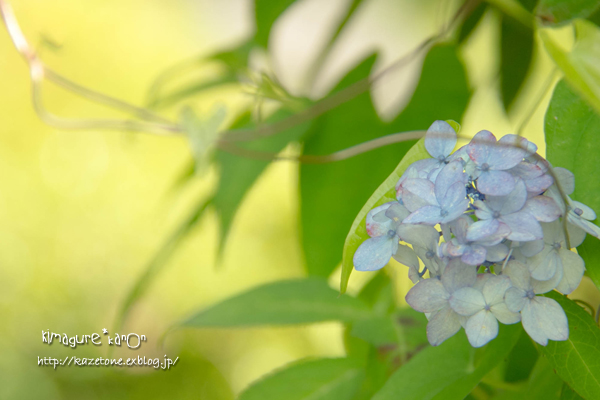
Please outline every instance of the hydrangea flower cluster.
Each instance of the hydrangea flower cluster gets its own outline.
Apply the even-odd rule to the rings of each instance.
[[[566,169],[553,167],[536,153],[536,145],[517,135],[507,135],[498,140],[490,131],[479,131],[470,142],[453,153],[457,140],[456,131],[445,121],[435,121],[427,132],[424,143],[431,158],[416,161],[408,167],[396,185],[397,201],[386,203],[371,210],[366,217],[366,227],[369,237],[357,250],[353,258],[355,269],[362,271],[374,271],[382,268],[393,258],[408,267],[408,276],[415,284],[406,296],[406,302],[416,310],[425,313],[428,319],[427,336],[431,345],[438,345],[455,334],[463,327],[472,346],[481,347],[497,336],[500,322],[506,324],[521,323],[531,338],[542,346],[550,340],[567,340],[569,333],[567,317],[558,302],[540,294],[555,290],[567,295],[577,288],[583,276],[585,268],[582,258],[567,247],[578,247],[587,233],[600,238],[600,228],[590,222],[597,217],[592,209],[568,197],[574,190],[574,175]]]

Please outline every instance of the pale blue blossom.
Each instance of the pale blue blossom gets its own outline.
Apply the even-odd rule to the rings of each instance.
[[[425,267],[429,272],[430,276],[440,277],[446,265],[446,261],[442,259],[438,256],[439,232],[433,227],[425,225],[414,225],[404,224],[400,227],[402,228],[401,236],[403,240],[413,246],[414,251],[422,261]],[[419,281],[425,271],[421,272],[417,278],[414,273],[414,268],[409,274],[409,278],[414,282]],[[411,260],[410,255],[403,258],[396,258],[396,260],[403,264],[407,265]]]
[[[399,249],[399,237],[397,230],[402,221],[408,214],[408,210],[403,206],[397,202],[389,202],[373,209],[367,215],[367,233],[372,237],[363,242],[354,254],[353,261],[355,268],[359,271],[374,271],[382,268],[389,262],[391,258]]]
[[[547,284],[550,286],[555,285],[549,289],[555,288],[565,294],[569,294],[579,286],[585,270],[585,265],[583,259],[577,254],[571,251],[567,248],[563,225],[559,220],[552,223],[543,224],[544,239],[543,237],[544,246],[543,250],[529,259],[528,264],[529,269],[533,278],[539,281],[551,281]],[[580,245],[585,237],[585,233],[577,227],[571,225],[568,230],[571,246],[576,247]]]
[[[506,276],[498,276],[487,273],[478,275],[478,285],[471,287],[464,287],[457,290],[450,296],[449,303],[452,309],[460,315],[469,317],[464,326],[469,341],[473,347],[481,347],[497,336],[499,327],[498,321],[507,324],[513,324],[520,320],[519,312],[510,311],[504,302],[504,294],[511,285],[510,279]]]
[[[416,310],[426,313],[430,313],[427,328],[427,336],[430,344],[435,346],[440,344],[447,339],[457,333],[461,326],[461,317],[450,307],[449,300],[452,294],[458,289],[474,285],[476,281],[476,272],[474,268],[462,263],[458,260],[451,261],[443,272],[441,278],[431,278],[420,281],[410,289],[406,297],[407,303]]]
[[[523,327],[530,337],[536,342],[546,347],[548,340],[562,341],[568,339],[569,331],[567,318],[561,306],[554,300],[549,298],[535,295],[546,292],[539,289],[536,282],[531,279],[529,271],[527,267],[518,261],[510,261],[503,272],[506,275],[511,279],[512,287],[507,290],[504,297],[507,308],[511,311],[516,312],[520,312]]]
[[[511,169],[521,162],[527,154],[525,150],[515,144],[515,139],[514,135],[507,135],[497,141],[495,136],[491,132],[483,130],[477,133],[467,147],[467,153],[475,165],[475,169],[471,173],[472,178],[477,180],[477,189],[482,193],[488,195],[501,196],[508,195],[514,188],[515,183],[514,178],[507,170]]]
[[[446,223],[454,220],[464,213],[468,206],[465,187],[466,177],[460,159],[446,165],[437,176],[435,184],[428,180],[422,179],[407,179],[402,185],[404,189],[402,200],[411,214],[402,221],[405,223],[416,224],[420,223],[433,226],[439,223]]]

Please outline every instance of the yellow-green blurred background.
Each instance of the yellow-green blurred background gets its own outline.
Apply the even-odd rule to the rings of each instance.
[[[191,157],[186,138],[106,131],[63,131],[43,124],[32,110],[28,71],[2,28],[0,32],[0,399],[27,399],[92,398],[104,369],[37,367],[37,356],[106,357],[108,346],[72,349],[42,344],[41,330],[82,335],[112,328],[121,301],[153,255],[196,199],[207,193],[215,182],[214,170],[181,193],[173,190],[174,182]],[[185,347],[179,368],[197,372],[198,398],[212,399],[227,385],[235,395],[260,376],[291,361],[308,356],[342,356],[341,325],[329,323],[303,327],[220,330],[215,329],[178,332],[168,337],[164,349],[156,348],[159,337],[171,324],[200,308],[261,283],[304,275],[303,259],[298,237],[297,164],[287,162],[272,164],[248,194],[234,222],[221,264],[216,263],[218,229],[217,218],[209,212],[184,242],[129,317],[121,333],[143,333],[150,339],[136,352],[122,350],[114,355],[175,356]],[[165,69],[182,60],[234,46],[253,32],[252,2],[247,0],[104,0],[12,0],[12,5],[24,32],[48,66],[81,84],[136,104],[142,104],[151,83]],[[457,4],[436,0],[419,1],[367,0],[337,42],[312,93],[302,87],[302,77],[320,39],[347,4],[347,0],[302,0],[276,23],[268,55],[256,54],[257,64],[267,63],[291,93],[319,96],[371,49],[381,50],[378,69],[393,61],[440,26]],[[518,99],[515,115],[505,115],[497,93],[497,55],[492,45],[497,38],[498,19],[490,12],[462,51],[474,95],[463,121],[463,132],[469,136],[484,128],[501,136],[514,131],[524,119],[553,67],[539,50],[534,56],[535,67]],[[383,116],[393,115],[405,102],[416,82],[420,59],[410,67],[392,75],[385,84],[374,89],[376,103]],[[48,83],[44,85],[44,103],[49,110],[64,117],[120,116]],[[234,111],[253,99],[231,88],[209,92],[186,103],[201,111],[221,102]],[[523,132],[543,150],[542,118],[550,92]],[[164,377],[165,372],[142,368],[123,371],[128,374],[159,374],[166,387],[177,384]],[[354,273],[350,292],[355,291],[370,275]],[[82,397],[70,397],[69,382],[76,382]],[[399,296],[409,288],[406,277],[398,278]],[[178,106],[165,113],[176,118]],[[330,281],[336,286],[338,273]]]

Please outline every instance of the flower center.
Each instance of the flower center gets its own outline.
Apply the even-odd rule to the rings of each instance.
[[[430,259],[434,257],[434,253],[430,250],[431,251],[427,251],[427,253],[425,255],[427,259]]]
[[[481,171],[485,172],[489,171],[490,167],[488,163],[483,163],[481,166]]]
[[[395,236],[396,235],[396,231],[393,230],[389,230],[387,233],[388,236],[391,237]]]
[[[528,290],[526,293],[526,297],[530,299],[530,300],[534,298],[535,296],[535,292],[534,294],[533,290]]]
[[[573,212],[579,216],[581,216],[583,214],[583,210],[580,209],[580,208],[576,208],[572,211],[575,211]]]
[[[440,216],[442,217],[446,217],[448,215],[448,211],[444,209],[443,208],[440,212]]]
[[[561,244],[560,242],[556,242],[552,244],[552,246],[555,250],[559,250],[561,248]]]
[[[502,214],[498,211],[494,211],[493,216],[494,219],[496,219],[500,217],[501,215]]]

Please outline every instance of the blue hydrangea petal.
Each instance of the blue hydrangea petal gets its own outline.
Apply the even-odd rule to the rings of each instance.
[[[473,220],[467,216],[463,215],[454,221],[449,225],[450,230],[454,235],[459,243],[467,243],[467,233],[469,226],[473,224]]]
[[[548,340],[562,341],[568,339],[569,333],[568,324],[566,315],[560,305],[554,300],[549,298],[537,296],[526,303],[521,312],[522,323],[525,330],[534,341],[546,347]]]
[[[427,151],[433,158],[440,159],[444,159],[451,153],[455,146],[457,141],[457,135],[453,128],[446,122],[441,120],[436,120],[429,128],[425,136],[424,144]]]
[[[578,215],[582,218],[587,220],[592,221],[596,219],[596,214],[593,209],[582,203],[574,200],[572,200],[571,203],[571,207],[574,209],[579,209],[581,213],[576,215]]]
[[[503,241],[511,232],[510,228],[505,224],[500,222],[498,228],[496,232],[484,238],[477,241],[477,243],[487,247],[496,245]]]
[[[513,286],[506,291],[504,300],[507,307],[509,311],[516,312],[521,311],[527,301],[526,294],[522,289]]]
[[[394,230],[396,229],[403,219],[407,217],[411,213],[406,207],[401,204],[397,202],[392,202],[385,212],[385,217],[386,217],[393,221],[392,226]]]
[[[487,252],[486,248],[482,246],[476,245],[469,245],[463,253],[460,260],[467,264],[474,266],[480,265],[486,260]]]
[[[465,287],[471,287],[476,283],[477,277],[476,269],[469,265],[463,263],[458,259],[453,259],[448,264],[443,272],[441,280],[447,292],[451,294],[458,289]]]
[[[471,160],[477,164],[477,165],[481,165],[487,162],[490,154],[490,147],[496,144],[496,137],[490,132],[486,130],[482,130],[476,134],[468,145],[466,150]]]
[[[448,304],[449,294],[440,280],[433,278],[420,281],[410,289],[406,296],[407,303],[414,309],[421,312],[434,312],[440,310]]]
[[[455,291],[451,296],[449,300],[449,304],[454,311],[460,315],[466,316],[470,316],[484,309],[486,305],[486,302],[483,295],[480,291],[470,287],[464,287]]]
[[[436,198],[438,203],[441,204],[442,200],[445,198],[450,187],[459,182],[464,186],[466,182],[466,175],[463,171],[462,161],[456,160],[444,166],[435,181],[435,187],[434,189]]]
[[[440,173],[443,169],[443,168],[441,167],[445,165],[443,163],[440,167],[432,169],[427,176],[426,179],[432,182],[435,182]]]
[[[384,235],[375,238],[371,238],[362,243],[354,254],[353,261],[356,271],[374,271],[383,268],[390,260],[395,251],[398,244],[398,238],[395,236]]]
[[[492,305],[500,303],[504,301],[504,295],[507,289],[511,287],[511,282],[509,277],[504,275],[497,276],[493,276],[488,279],[482,288],[482,292],[485,300],[488,305]]]
[[[405,245],[399,245],[398,249],[393,256],[394,259],[400,263],[410,268],[415,269],[419,272],[419,260],[414,250],[409,247]]]
[[[599,227],[587,220],[577,217],[573,217],[573,213],[569,211],[568,218],[569,222],[577,226],[582,230],[595,237],[600,238],[600,227]]]
[[[556,220],[562,215],[562,210],[558,206],[555,201],[551,198],[546,196],[537,196],[527,200],[523,211],[526,211],[536,218],[539,222],[551,222]]]
[[[453,221],[462,215],[467,209],[469,205],[469,202],[466,198],[466,188],[462,182],[457,182],[451,186],[446,193],[445,197],[441,200],[440,204],[442,209],[447,215],[442,216],[441,223],[447,223]]]
[[[482,310],[469,318],[466,324],[465,329],[469,342],[473,347],[478,348],[483,346],[493,339],[497,337],[499,328],[498,322],[492,312],[484,310]]]
[[[518,248],[525,257],[532,257],[537,254],[541,252],[544,248],[544,241],[542,240],[534,240],[536,241],[522,242]]]
[[[413,212],[426,205],[438,205],[434,192],[434,184],[426,179],[407,179],[402,185],[401,189],[402,193],[402,202],[409,211]]]
[[[513,324],[518,322],[522,319],[519,312],[514,312],[509,310],[505,302],[501,302],[491,306],[490,310],[499,322],[506,324]]]
[[[499,262],[503,260],[508,256],[509,250],[506,245],[502,243],[498,243],[498,244],[491,246],[486,247],[486,255],[485,260],[492,262]]]
[[[558,251],[558,254],[562,262],[563,276],[556,288],[559,291],[564,294],[569,294],[575,290],[579,285],[582,279],[585,269],[585,265],[583,259],[578,254],[563,248]]]
[[[444,270],[446,266],[444,260],[440,259],[436,253],[435,254],[435,249],[431,249],[425,248],[418,246],[414,246],[414,250],[427,268],[431,276],[440,276]]]
[[[524,149],[519,146],[526,144],[526,140],[521,137],[514,135],[505,135],[499,140],[496,145],[491,148],[489,157],[487,161],[491,169],[498,170],[506,170],[512,168],[521,162],[526,155],[527,155]]]
[[[404,224],[426,224],[432,226],[434,226],[442,221],[442,217],[441,215],[442,209],[437,206],[430,205],[428,206],[424,206],[413,212],[406,218],[403,221]]]
[[[559,284],[563,277],[563,269],[561,264],[558,264],[556,271],[553,277],[547,280],[541,281],[543,280],[537,280],[533,278],[531,279],[531,283],[533,290],[535,294],[541,294],[546,293],[555,289]]]
[[[370,237],[376,237],[381,236],[387,234],[392,227],[392,220],[385,215],[387,210],[392,204],[398,202],[390,202],[374,208],[367,213],[366,220],[366,230]]]
[[[529,193],[536,194],[540,194],[547,190],[548,188],[552,186],[553,182],[554,182],[552,176],[546,174],[541,176],[537,178],[526,180],[525,181],[526,188]]]
[[[401,240],[414,246],[430,249],[434,249],[439,243],[439,232],[431,226],[423,225],[417,225],[403,224],[398,228],[397,233],[400,236]]]
[[[558,180],[558,184],[563,191],[566,195],[570,195],[574,192],[575,188],[575,178],[572,172],[564,168],[559,167],[555,167],[552,171]]]
[[[533,179],[538,178],[544,174],[544,172],[541,167],[528,161],[523,161],[518,164],[515,167],[511,168],[509,172],[515,176],[519,177],[526,181]]]
[[[477,189],[486,195],[501,196],[507,195],[515,188],[515,179],[509,172],[491,170],[486,172],[481,173],[477,180]]]
[[[448,306],[446,306],[431,316],[427,326],[427,336],[429,343],[433,346],[439,345],[447,339],[451,337],[460,330],[461,325],[459,316]]]
[[[525,291],[531,290],[530,273],[526,265],[520,262],[516,261],[509,261],[503,271],[503,274],[509,277],[513,286]]]
[[[538,221],[530,214],[524,211],[518,212],[500,217],[500,221],[506,224],[511,229],[511,233],[506,237],[510,240],[519,241],[529,241],[543,239],[543,231]]]
[[[500,211],[498,210],[494,210],[489,207],[487,203],[480,200],[476,200],[473,204],[476,210],[475,211],[475,215],[480,219],[489,219],[493,218],[494,211]]]
[[[518,211],[522,209],[526,203],[527,199],[527,192],[524,181],[518,178],[515,181],[515,187],[511,193],[504,197],[504,201],[501,205],[499,210],[502,215],[510,214]],[[489,197],[494,197],[490,195],[485,201],[490,201],[491,199]]]
[[[498,230],[500,223],[497,219],[490,219],[486,220],[481,220],[474,223],[468,228],[466,237],[468,241],[477,241],[485,238],[493,234]]]
[[[547,246],[543,251],[530,258],[529,269],[531,273],[531,277],[537,280],[543,281],[551,279],[556,272],[558,264],[563,265],[558,254],[551,246]]]

